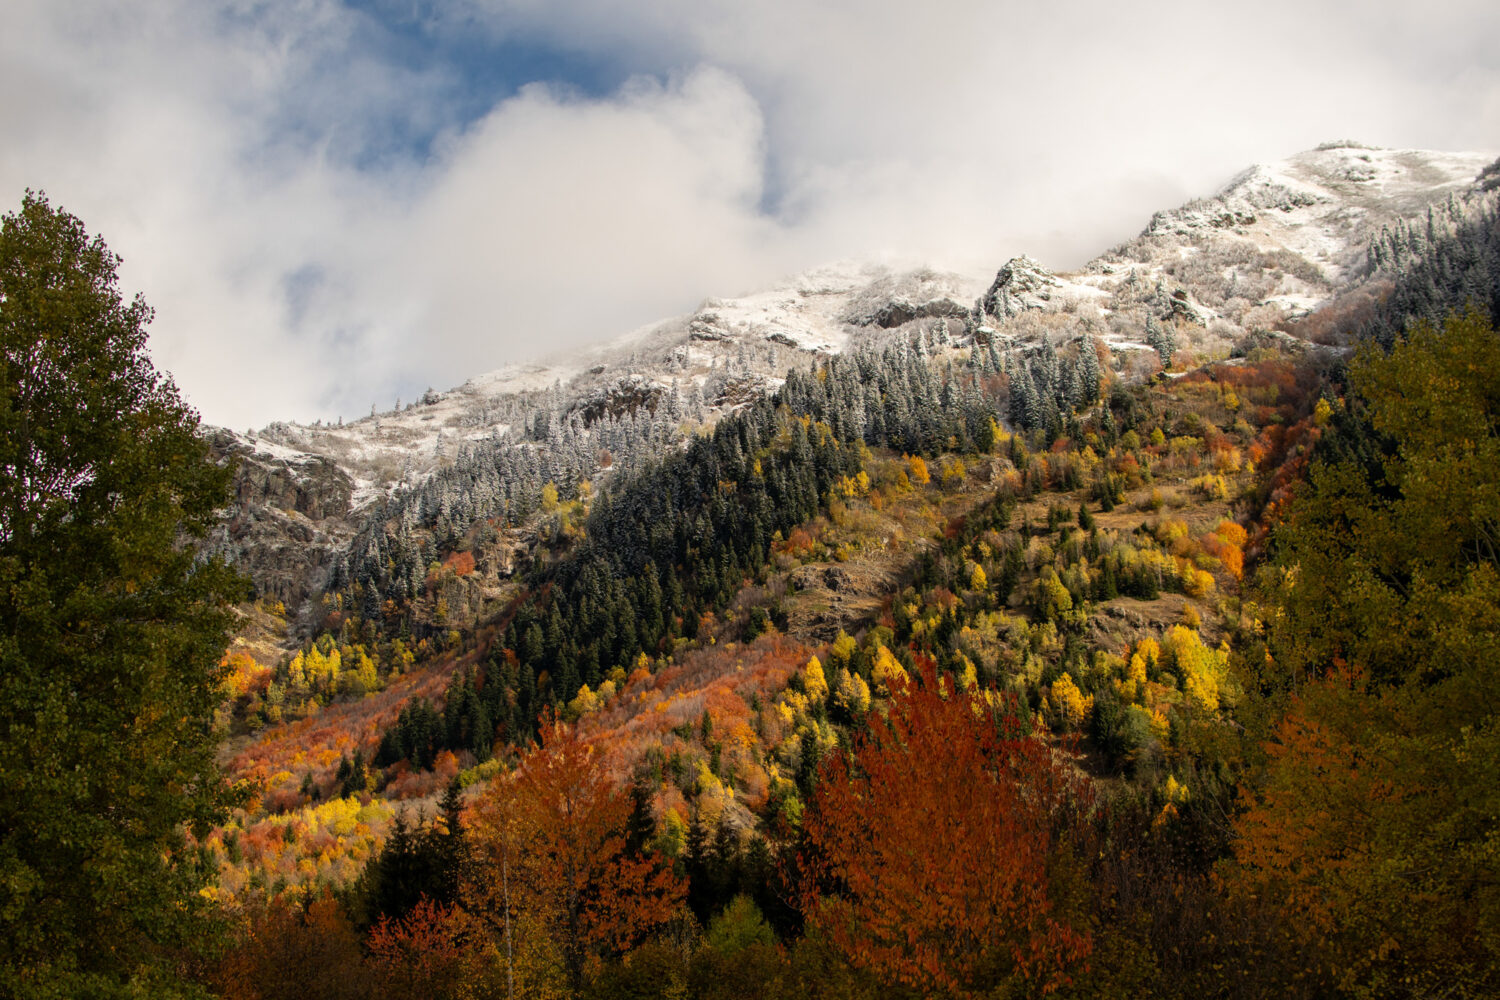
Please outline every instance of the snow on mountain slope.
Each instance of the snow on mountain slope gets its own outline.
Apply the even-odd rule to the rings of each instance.
[[[588,349],[502,368],[347,424],[274,424],[253,435],[213,431],[220,452],[238,454],[252,486],[242,489],[227,542],[248,566],[270,565],[251,550],[310,544],[317,553],[306,573],[321,574],[375,501],[427,481],[468,450],[493,446],[537,453],[552,448],[593,448],[575,427],[666,408],[687,430],[780,384],[787,369],[829,354],[924,333],[940,344],[991,340],[1002,348],[1092,336],[1111,349],[1115,369],[1127,378],[1156,371],[1156,351],[1147,344],[1150,325],[1169,326],[1187,359],[1219,358],[1329,299],[1365,275],[1365,247],[1383,228],[1454,198],[1472,197],[1474,180],[1494,154],[1378,149],[1342,141],[1244,171],[1213,196],[1155,214],[1139,236],[1104,253],[1079,271],[1055,274],[1027,256],[1013,258],[987,284],[984,278],[847,261],[820,267],[748,295],[707,299],[695,312],[637,329]],[[316,591],[317,582],[272,575],[273,590],[297,597]],[[316,503],[316,525],[298,507]],[[602,457],[596,474],[611,471]]]
[[[253,436],[237,435],[248,446],[327,456],[355,480],[354,507],[359,508],[396,486],[418,482],[467,444],[525,430],[528,416],[541,403],[569,402],[592,415],[610,408],[613,399],[640,401],[675,390],[692,404],[712,408],[742,402],[750,394],[775,386],[788,367],[817,355],[840,352],[855,342],[874,342],[911,323],[938,317],[953,317],[958,324],[981,280],[926,270],[896,272],[879,265],[846,262],[811,270],[765,290],[738,297],[708,299],[693,313],[646,326],[594,347],[482,374],[449,391],[428,391],[419,399],[342,425],[275,423]]]
[[[661,390],[698,391],[711,408],[726,377],[752,376],[767,384],[799,357],[838,352],[914,323],[963,320],[984,283],[982,278],[845,261],[798,274],[771,288],[736,297],[706,299],[696,312],[640,328],[591,348],[483,373],[460,385],[343,425],[274,423],[257,436],[257,448],[273,445],[331,458],[367,487],[359,497],[420,476],[467,442],[503,435],[525,419],[531,405],[547,393],[582,399],[608,393],[621,378],[642,379]],[[983,297],[992,330],[1030,310],[1091,312],[1106,318],[1131,299],[1133,286],[1172,285],[1188,292],[1179,312],[1205,323],[1219,318],[1244,329],[1248,311],[1261,310],[1249,323],[1264,322],[1271,312],[1308,310],[1359,273],[1368,241],[1385,225],[1419,215],[1430,205],[1464,193],[1494,154],[1378,149],[1352,142],[1337,142],[1243,171],[1214,196],[1155,214],[1140,236],[1105,253],[1078,272],[1054,274],[1026,256],[1007,263]],[[1135,341],[1115,330],[1121,346]]]
[[[546,451],[592,456],[601,439],[581,437],[577,429],[605,420],[628,420],[638,412],[681,414],[684,428],[667,434],[675,442],[687,430],[780,385],[787,369],[858,344],[908,336],[912,327],[952,316],[956,333],[981,280],[926,270],[900,272],[876,264],[842,263],[815,269],[753,294],[706,300],[695,312],[638,329],[585,350],[487,372],[445,392],[427,390],[420,399],[344,424],[275,423],[255,434],[207,429],[217,455],[240,461],[236,500],[212,542],[213,550],[249,572],[261,595],[285,601],[297,620],[308,599],[320,591],[380,500],[424,485],[469,453],[539,457]],[[599,464],[586,457],[587,476],[605,478],[617,471],[602,449]],[[626,440],[642,431],[622,427]]]
[[[1346,141],[1331,143],[1277,162],[1253,166],[1232,179],[1214,196],[1155,214],[1141,234],[1101,255],[1078,272],[1052,275],[1044,293],[1021,293],[1021,314],[1001,317],[996,286],[982,303],[1000,336],[1035,336],[1040,324],[1031,312],[1069,312],[1116,353],[1146,352],[1146,318],[1180,325],[1179,339],[1197,357],[1224,356],[1248,335],[1269,331],[1314,309],[1367,274],[1366,248],[1385,226],[1422,217],[1428,208],[1475,197],[1475,178],[1495,154],[1380,149]]]
[[[846,261],[818,268],[745,296],[707,299],[694,313],[666,320],[571,354],[506,366],[455,387],[342,425],[274,423],[258,435],[256,447],[277,446],[331,458],[354,480],[356,509],[397,486],[419,481],[468,444],[525,429],[528,414],[542,401],[573,400],[592,415],[610,409],[612,396],[629,406],[674,390],[709,408],[734,404],[769,386],[792,364],[940,319],[961,324],[984,284],[980,278]],[[984,331],[1011,341],[1036,335],[1037,324],[1022,315],[1033,310],[1074,313],[1100,320],[1099,336],[1117,352],[1148,350],[1132,305],[1165,296],[1162,318],[1182,317],[1213,333],[1204,344],[1221,351],[1235,336],[1316,306],[1359,271],[1367,241],[1384,226],[1461,192],[1492,158],[1489,154],[1376,149],[1352,143],[1332,143],[1278,162],[1252,167],[1229,182],[1216,196],[1155,214],[1142,234],[1072,274],[1053,274],[1026,256],[1007,263],[983,297]]]
[[[1190,237],[1215,232],[1243,237],[1264,251],[1287,250],[1315,264],[1332,284],[1343,281],[1362,260],[1365,246],[1384,223],[1420,214],[1430,204],[1461,193],[1493,158],[1493,154],[1381,149],[1350,142],[1330,143],[1275,163],[1253,166],[1230,181],[1213,199],[1191,203],[1175,211],[1157,213],[1144,235],[1173,234]]]

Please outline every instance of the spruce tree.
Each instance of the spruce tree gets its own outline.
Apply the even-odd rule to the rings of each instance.
[[[1163,370],[1169,368],[1172,356],[1176,349],[1176,339],[1170,330],[1161,326],[1153,316],[1148,316],[1146,327],[1147,342],[1158,354]]]
[[[1085,335],[1082,340],[1079,350],[1079,372],[1086,403],[1092,404],[1099,398],[1101,383],[1101,375],[1095,338],[1091,335]]]

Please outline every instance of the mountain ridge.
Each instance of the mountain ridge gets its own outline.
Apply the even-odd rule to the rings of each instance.
[[[819,266],[749,295],[706,299],[694,312],[660,321],[563,357],[507,365],[395,408],[341,425],[274,423],[255,434],[208,428],[217,453],[242,462],[237,495],[213,548],[249,571],[260,593],[298,608],[323,588],[362,523],[394,496],[421,486],[467,453],[509,448],[534,461],[560,451],[564,439],[576,454],[567,474],[581,479],[609,478],[622,449],[610,446],[635,434],[642,419],[662,424],[656,435],[677,438],[779,385],[786,371],[844,351],[919,336],[953,345],[993,343],[1004,349],[1031,349],[1043,342],[1092,335],[1108,347],[1124,377],[1145,377],[1157,353],[1146,332],[1152,323],[1169,323],[1194,356],[1223,357],[1331,300],[1366,276],[1364,249],[1383,229],[1472,193],[1489,154],[1382,149],[1340,141],[1241,171],[1212,196],[1155,213],[1139,235],[1102,253],[1076,271],[1052,272],[1025,255],[1006,261],[985,291],[984,279],[948,272],[847,261]],[[296,551],[300,574],[284,566],[289,551]]]

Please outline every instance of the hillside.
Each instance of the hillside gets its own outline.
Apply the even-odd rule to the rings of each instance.
[[[239,456],[243,470],[238,500],[218,547],[250,572],[262,596],[286,604],[306,631],[305,602],[319,591],[358,531],[385,499],[420,487],[468,455],[498,463],[502,451],[554,459],[532,494],[549,478],[574,482],[604,478],[640,450],[647,457],[682,440],[682,427],[710,422],[779,384],[784,371],[848,349],[873,348],[940,329],[954,346],[994,340],[1004,349],[1093,335],[1109,347],[1119,373],[1137,379],[1154,364],[1147,319],[1181,325],[1179,363],[1231,356],[1257,336],[1277,330],[1368,277],[1367,244],[1383,230],[1436,208],[1442,218],[1490,158],[1484,155],[1377,149],[1337,143],[1277,163],[1252,167],[1213,197],[1155,215],[1140,236],[1096,258],[1078,272],[1054,274],[1025,256],[1005,264],[986,289],[982,278],[846,264],[817,269],[755,295],[707,300],[695,313],[646,327],[572,356],[502,369],[341,426],[276,423],[255,433],[215,432],[216,448]]]
[[[1155,215],[1142,234],[1069,274],[1016,257],[990,281],[836,266],[633,333],[578,359],[506,370],[341,427],[274,425],[252,436],[218,432],[216,447],[242,456],[236,504],[216,546],[249,568],[259,588],[226,690],[224,763],[255,797],[200,845],[221,873],[216,896],[246,923],[244,996],[277,982],[273,950],[377,927],[372,961],[342,956],[388,988],[425,953],[461,982],[499,992],[498,971],[556,995],[721,995],[731,981],[758,995],[844,994],[983,995],[1004,988],[1098,995],[1328,995],[1347,976],[1435,982],[1441,968],[1482,996],[1488,972],[1442,945],[1443,933],[1401,925],[1401,954],[1357,955],[1365,929],[1313,905],[1327,860],[1283,861],[1284,826],[1281,795],[1306,794],[1294,753],[1361,712],[1337,700],[1346,647],[1318,636],[1399,612],[1385,591],[1326,620],[1298,604],[1300,564],[1353,573],[1308,525],[1385,516],[1383,493],[1361,493],[1357,473],[1393,461],[1407,427],[1387,414],[1398,374],[1351,347],[1500,296],[1489,157],[1336,144],[1242,173],[1214,197]],[[1410,620],[1435,648],[1450,649],[1454,630],[1490,643],[1484,547],[1495,471],[1481,455],[1470,474],[1477,566],[1460,594],[1454,568],[1384,569],[1358,591],[1419,578],[1456,618]],[[590,932],[545,889],[573,820],[549,813],[564,779],[598,811],[586,891],[620,903]],[[897,881],[906,855],[938,858],[904,885],[1024,916],[968,925],[865,888],[849,849],[876,856]],[[996,766],[1052,805],[982,851],[943,824],[984,803]],[[532,902],[502,904],[446,855],[462,835],[491,879],[519,853]],[[1424,711],[1442,733],[1461,713],[1413,680],[1391,712]],[[516,915],[534,952],[497,958],[495,932],[463,923]],[[1390,919],[1368,886],[1336,883],[1359,920]],[[1402,365],[1446,365],[1459,355],[1437,333]],[[1446,472],[1387,470],[1417,501]],[[855,832],[838,825],[861,802],[887,808]],[[1448,327],[1486,352],[1487,325]],[[276,907],[338,893],[297,918]],[[958,867],[990,872],[981,886],[949,880]],[[1485,809],[1479,792],[1452,807],[1471,819]],[[1404,811],[1370,829],[1406,836]],[[983,819],[1030,814],[1014,801]],[[1353,460],[1347,483],[1323,470]],[[872,906],[854,925],[841,907]],[[890,852],[886,826],[910,849]]]

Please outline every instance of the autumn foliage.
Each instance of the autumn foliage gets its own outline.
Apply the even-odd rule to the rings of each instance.
[[[398,919],[383,917],[371,930],[367,944],[371,963],[384,997],[427,1000],[458,995],[462,984],[478,972],[478,953],[472,941],[462,912],[423,897],[407,914]]]
[[[472,551],[456,551],[444,558],[443,564],[452,570],[456,576],[462,577],[474,573],[476,564]]]
[[[466,903],[503,938],[514,939],[514,926],[526,916],[541,923],[562,948],[570,976],[576,984],[591,961],[622,954],[671,919],[685,898],[685,887],[673,872],[651,855],[630,849],[626,834],[632,801],[626,791],[616,786],[600,766],[593,747],[560,722],[546,728],[545,743],[528,754],[513,782],[498,782],[474,813],[473,827],[481,853],[481,872],[473,881]]]
[[[1047,993],[1067,981],[1069,968],[1089,956],[1092,939],[1072,921],[1053,875],[1069,867],[1070,839],[1080,791],[1046,743],[1028,733],[1003,700],[955,692],[951,678],[939,679],[929,661],[919,681],[895,681],[887,715],[871,714],[869,732],[826,764],[807,822],[805,905],[808,917],[853,964],[925,992],[967,997],[986,995],[1006,982]]]
[[[236,947],[228,953],[214,974],[216,992],[227,1000],[302,1000],[307,997],[352,1000],[370,995],[372,981],[362,961],[361,943],[357,931],[331,894],[325,894],[304,904],[290,897],[281,897],[252,915]]]
[[[1494,538],[1500,503],[1500,445],[1494,430],[1500,409],[1500,336],[1481,315],[1469,314],[1437,327],[1417,326],[1387,354],[1366,348],[1350,366],[1351,398],[1336,411],[1327,407],[1328,442],[1274,530],[1274,561],[1262,575],[1271,606],[1260,683],[1285,701],[1285,710],[1264,744],[1268,763],[1258,783],[1245,789],[1238,827],[1236,886],[1250,897],[1273,899],[1317,940],[1353,995],[1493,996],[1500,987],[1500,911],[1494,818],[1500,810],[1500,746],[1495,713],[1500,641],[1500,575]]]

